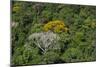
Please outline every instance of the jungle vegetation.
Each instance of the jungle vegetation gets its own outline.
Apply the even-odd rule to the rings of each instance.
[[[69,63],[74,62],[84,62],[95,61],[96,59],[96,6],[84,5],[61,4],[55,3],[57,4],[51,3],[44,3],[34,2],[16,1],[12,1],[12,12],[11,18],[12,16],[11,29],[11,61],[12,65],[29,65],[48,64]]]

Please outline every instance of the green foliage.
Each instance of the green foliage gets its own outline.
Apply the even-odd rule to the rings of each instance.
[[[16,53],[13,55],[12,60],[13,64],[18,65],[25,65],[28,64],[26,65],[33,64],[39,64],[42,60],[41,61],[41,56],[37,53],[40,51],[36,48],[32,47],[28,45],[23,46],[25,47],[20,47],[16,49]]]
[[[64,63],[84,61],[95,61],[96,59],[96,7],[94,6],[76,5],[55,4],[47,3],[49,4],[44,3],[26,2],[16,1],[12,1],[12,19],[11,26],[12,30],[11,31],[12,35],[11,36],[12,46],[11,44],[12,50],[12,54],[11,61],[12,65],[22,65],[41,64],[45,64],[60,63]],[[37,37],[32,40],[29,40],[30,35],[31,35],[34,34],[34,37]],[[49,49],[49,47],[51,48],[55,47],[58,49]],[[45,52],[44,53],[40,47],[42,47]],[[60,21],[55,21],[55,20],[59,20]],[[57,48],[61,47],[60,48],[60,49]],[[57,39],[58,37],[58,41]],[[46,31],[48,32],[45,32]],[[32,39],[32,36],[31,37]],[[51,45],[48,45],[49,44]]]
[[[48,51],[50,52],[45,53],[43,57],[45,59],[42,61],[46,64],[47,64],[50,63],[48,64],[54,63],[57,59],[58,61],[59,56],[59,53],[52,51]]]
[[[63,61],[68,62],[73,62],[80,61],[81,57],[82,57],[82,53],[79,49],[75,48],[68,48],[62,56],[61,59],[62,57]]]
[[[34,24],[31,28],[31,33],[37,32],[41,32],[43,27],[43,25],[41,24]]]

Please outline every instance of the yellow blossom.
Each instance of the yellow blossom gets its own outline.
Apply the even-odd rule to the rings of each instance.
[[[66,32],[68,30],[66,26],[65,28],[65,25],[63,21],[55,20],[57,21],[51,21],[44,25],[43,30],[47,32],[47,31],[51,30],[51,31],[59,33],[57,32]]]

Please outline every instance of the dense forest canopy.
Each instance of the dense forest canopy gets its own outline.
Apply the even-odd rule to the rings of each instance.
[[[96,59],[96,6],[78,5],[63,4],[45,3],[32,2],[16,1],[12,1],[12,14],[11,31],[12,35],[11,36],[12,46],[11,44],[12,54],[11,61],[12,65],[21,65],[44,64],[61,63],[78,62],[91,61],[95,61]]]

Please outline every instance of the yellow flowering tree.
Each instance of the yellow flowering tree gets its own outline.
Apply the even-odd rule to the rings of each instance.
[[[63,21],[55,20],[56,21],[51,21],[44,25],[43,29],[45,32],[50,31],[56,32],[57,33],[62,32],[66,32],[68,29],[65,25]]]

